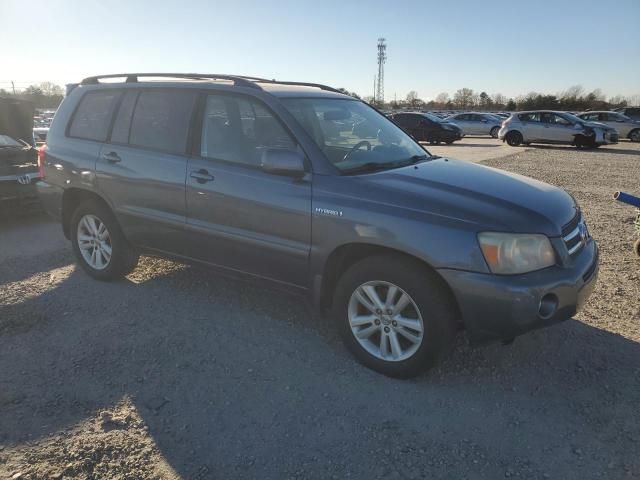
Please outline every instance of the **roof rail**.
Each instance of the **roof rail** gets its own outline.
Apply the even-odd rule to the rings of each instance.
[[[272,80],[254,77],[239,76],[237,77],[242,78],[248,80],[252,80],[260,83],[277,84],[297,86],[305,86],[318,88],[326,91],[330,91],[336,93],[344,94],[344,92],[329,86],[321,84],[313,83],[302,82],[286,81],[280,81],[273,79]]]
[[[332,87],[323,84],[300,82],[271,80],[257,77],[236,75],[214,74],[182,73],[124,73],[118,74],[99,75],[85,78],[80,84],[86,85],[95,84],[100,84],[99,80],[113,78],[126,78],[125,83],[137,83],[141,77],[154,77],[177,78],[196,80],[226,80],[233,81],[234,85],[259,89],[262,88],[256,83],[278,84],[282,85],[303,86],[318,88],[322,90],[343,94],[343,92]]]
[[[255,82],[256,79],[249,80],[249,77],[245,78],[240,76],[227,75],[221,74],[208,74],[186,73],[126,73],[122,74],[116,74],[100,75],[84,78],[80,84],[86,85],[95,84],[99,84],[101,79],[118,78],[126,78],[125,83],[137,83],[140,77],[154,77],[181,78],[195,80],[226,80],[233,81],[235,86],[240,86],[261,89]]]

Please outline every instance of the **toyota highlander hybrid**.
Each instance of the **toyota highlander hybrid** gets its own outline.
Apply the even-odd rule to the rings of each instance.
[[[122,74],[87,78],[70,90],[55,116],[40,160],[45,179],[37,184],[44,207],[59,219],[80,266],[96,280],[115,280],[134,270],[140,254],[153,254],[207,265],[221,272],[308,295],[315,306],[333,319],[347,346],[362,364],[390,376],[409,377],[433,365],[450,344],[457,330],[464,327],[472,343],[510,339],[531,330],[565,320],[575,314],[593,290],[598,272],[598,250],[576,201],[564,190],[529,178],[472,163],[431,155],[419,143],[369,105],[326,86],[225,75],[181,74]],[[365,139],[353,132],[356,124],[376,135]]]

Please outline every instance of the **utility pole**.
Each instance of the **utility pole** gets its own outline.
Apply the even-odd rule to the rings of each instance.
[[[11,82],[13,95],[15,95],[16,94],[15,89],[15,85],[13,79]]]

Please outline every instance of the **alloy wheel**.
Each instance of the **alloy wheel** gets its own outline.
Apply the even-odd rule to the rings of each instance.
[[[95,215],[87,214],[82,217],[78,223],[77,232],[77,240],[79,249],[82,256],[88,265],[97,270],[103,270],[109,265],[112,254],[112,246],[110,234],[105,224]]]
[[[416,353],[423,341],[424,327],[422,316],[415,302],[408,293],[392,283],[384,281],[369,281],[356,288],[352,294],[348,306],[348,317],[349,325],[354,336],[360,346],[373,356],[381,360],[397,362],[408,359]]]

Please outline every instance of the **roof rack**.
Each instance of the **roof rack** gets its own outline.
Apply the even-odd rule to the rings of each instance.
[[[323,84],[300,82],[271,80],[257,77],[248,76],[217,74],[177,73],[124,73],[122,74],[111,74],[88,77],[82,80],[81,84],[86,85],[99,84],[101,79],[118,78],[125,78],[125,83],[137,83],[141,77],[153,77],[180,78],[194,80],[228,80],[233,82],[235,86],[239,86],[260,89],[262,88],[256,83],[276,84],[283,85],[315,87],[323,90],[342,94],[343,92],[332,87]]]
[[[261,88],[253,82],[239,76],[216,74],[179,73],[125,73],[123,74],[113,74],[88,77],[82,80],[81,84],[85,85],[94,84],[100,84],[99,80],[113,78],[126,78],[125,83],[137,83],[140,77],[155,77],[180,78],[194,80],[226,80],[233,81],[234,85],[252,88]]]

